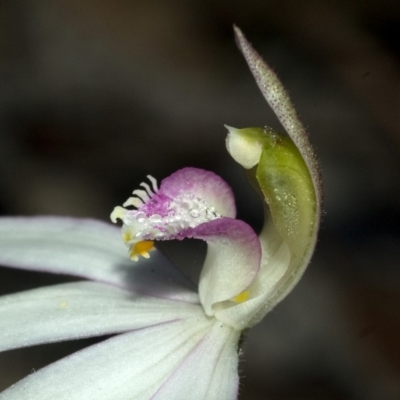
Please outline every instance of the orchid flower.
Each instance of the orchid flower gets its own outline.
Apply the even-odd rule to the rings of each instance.
[[[69,356],[34,373],[0,393],[0,400],[62,400],[205,399],[232,400],[238,397],[238,345],[242,332],[258,322],[293,289],[303,273],[314,250],[319,223],[321,194],[318,168],[304,129],[282,85],[272,71],[246,40],[241,32],[235,27],[237,42],[264,96],[277,115],[288,135],[278,133],[269,128],[228,129],[227,148],[233,159],[245,169],[252,183],[265,201],[266,222],[259,237],[247,223],[235,219],[236,211],[232,191],[222,179],[211,172],[195,168],[183,168],[160,182],[149,176],[123,205],[115,208],[111,215],[112,222],[122,221],[122,241],[120,228],[99,221],[46,217],[0,218],[0,263],[5,266],[81,277],[87,280],[41,288],[0,297],[0,349],[4,351],[38,344],[113,334],[112,337]],[[208,249],[197,288],[155,248],[155,241],[197,238],[207,242]]]

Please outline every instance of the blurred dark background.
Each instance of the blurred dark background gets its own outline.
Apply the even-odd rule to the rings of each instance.
[[[0,2],[0,213],[6,215],[52,214],[91,217],[107,220],[114,206],[122,203],[149,173],[159,179],[186,165],[214,170],[231,184],[237,196],[239,215],[259,230],[262,221],[260,205],[245,182],[241,171],[228,156],[224,148],[225,124],[240,127],[271,125],[279,128],[278,122],[265,103],[233,41],[232,24],[236,23],[281,77],[308,128],[321,163],[325,187],[325,210],[317,252],[303,280],[290,296],[249,333],[241,369],[241,399],[246,400],[375,400],[400,398],[400,213],[399,209],[400,137],[400,2],[385,0],[376,1],[314,0],[297,1],[157,0],[71,0],[65,1],[17,0]],[[43,346],[0,354],[0,390],[44,365],[91,342],[80,342]],[[27,273],[0,268],[0,291],[6,293],[61,281],[66,279],[43,274]],[[191,264],[190,252],[179,246],[180,264]]]

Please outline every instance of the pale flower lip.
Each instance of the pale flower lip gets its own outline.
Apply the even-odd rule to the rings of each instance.
[[[232,307],[247,295],[242,294],[253,282],[259,271],[261,259],[261,248],[259,240],[252,228],[242,221],[235,219],[236,210],[232,191],[222,179],[211,172],[195,168],[183,168],[162,181],[159,190],[156,186],[152,191],[148,187],[146,194],[136,191],[132,192],[135,196],[128,199],[125,204],[135,206],[134,211],[117,206],[111,214],[111,220],[122,219],[122,235],[133,259],[137,260],[140,249],[151,248],[154,240],[165,240],[191,238],[206,240],[208,246],[206,259],[200,276],[199,291],[200,301],[207,316],[214,316],[223,309]],[[228,325],[237,327],[232,320]],[[142,256],[149,257],[147,250]]]
[[[164,179],[159,187],[151,176],[121,207],[116,207],[111,216],[112,221],[122,220],[122,240],[120,229],[98,221],[50,217],[0,218],[0,264],[9,267],[77,276],[90,280],[37,289],[0,297],[0,351],[44,343],[109,334],[116,336],[78,352],[30,375],[1,393],[0,400],[41,399],[76,400],[151,400],[235,400],[238,395],[238,344],[241,332],[255,324],[293,289],[305,270],[315,247],[321,208],[321,188],[316,160],[304,129],[286,92],[274,73],[248,43],[239,29],[234,28],[238,44],[263,94],[288,133],[289,137],[267,128],[228,129],[227,148],[234,159],[245,168],[265,200],[267,220],[259,238],[247,223],[235,219],[236,211],[232,192],[228,185],[214,173],[195,168],[184,168]],[[154,240],[180,240],[187,237],[204,239],[209,246],[197,293],[191,282],[154,248]]]

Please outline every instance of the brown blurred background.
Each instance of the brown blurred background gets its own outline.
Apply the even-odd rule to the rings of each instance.
[[[215,170],[233,186],[238,200],[239,216],[259,229],[261,225],[261,206],[247,185],[239,168],[230,160],[224,148],[225,123],[237,127],[279,125],[265,103],[233,42],[232,23],[236,23],[275,69],[290,92],[320,157],[325,186],[325,212],[317,253],[303,280],[290,296],[249,333],[241,370],[241,400],[375,400],[400,398],[400,231],[399,188],[400,158],[400,2],[385,0],[378,1],[310,0],[301,1],[153,0],[78,0],[15,0],[0,2],[0,213],[10,215],[53,214],[92,217],[107,220],[112,208],[126,199],[148,173],[160,179],[186,165]],[[44,346],[0,354],[0,389],[48,363],[93,341]],[[0,268],[0,291],[6,293],[66,280],[61,278]],[[177,250],[180,264],[193,268],[192,245],[167,248],[173,258]]]

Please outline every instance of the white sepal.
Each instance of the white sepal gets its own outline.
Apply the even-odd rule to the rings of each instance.
[[[57,217],[20,217],[16,218],[0,218],[0,264],[22,269],[60,274],[74,275],[128,289],[137,290],[159,297],[180,300],[195,303],[199,301],[192,283],[158,251],[154,251],[150,260],[141,259],[139,263],[133,263],[126,255],[126,249],[121,239],[121,234],[118,228],[100,221]]]
[[[158,398],[165,400],[235,400],[237,391],[237,357],[232,354],[236,349],[239,333],[205,318],[195,321],[176,321],[123,334],[78,352],[32,374],[0,394],[0,400],[42,400],[46,399],[69,400],[148,400]],[[214,379],[213,371],[217,371],[221,384],[220,389]],[[223,372],[219,365],[224,367]]]
[[[167,399],[180,400],[209,400],[213,399],[224,400],[233,400],[237,398],[238,386],[238,376],[237,367],[238,363],[237,346],[240,333],[234,330],[220,322],[216,320],[210,330],[182,363],[179,367],[158,391],[152,400],[163,400]]]
[[[150,326],[179,319],[199,318],[204,314],[200,305],[146,296],[106,285],[92,282],[77,282],[42,288],[0,297],[0,351],[44,343],[117,333]]]

